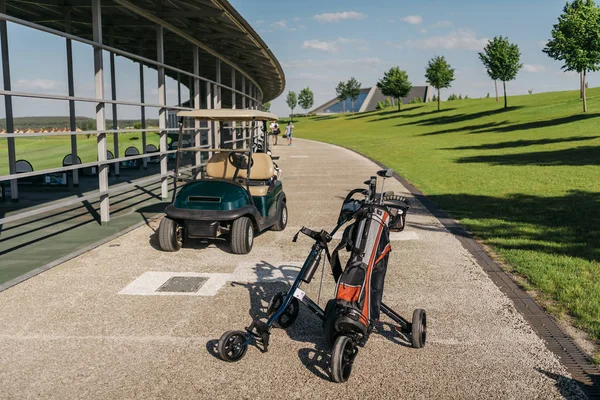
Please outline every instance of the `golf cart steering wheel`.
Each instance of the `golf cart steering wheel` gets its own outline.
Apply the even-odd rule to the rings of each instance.
[[[237,152],[233,152],[229,154],[228,159],[231,164],[237,169],[239,169],[244,170],[248,168],[248,162],[249,156],[245,153]],[[252,166],[253,162],[251,159],[250,166]]]

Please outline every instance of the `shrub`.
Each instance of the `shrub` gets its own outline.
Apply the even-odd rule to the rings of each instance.
[[[413,104],[417,104],[422,103],[422,99],[419,97],[415,97],[408,103]]]
[[[432,102],[436,102],[437,100],[437,96],[438,95],[434,94],[432,100]]]
[[[454,94],[452,94],[448,97],[448,101],[453,101],[458,100],[458,96],[457,95],[453,93]]]
[[[391,107],[392,105],[391,101],[389,97],[386,97],[385,102],[384,104],[385,108]]]
[[[490,98],[490,94],[488,91],[486,98],[490,99],[488,98]]]
[[[379,101],[377,104],[376,108],[377,110],[381,110],[385,108],[384,102],[383,101]]]
[[[529,89],[531,90],[528,90],[528,92],[530,95],[533,94],[533,89]]]
[[[469,99],[468,95],[465,95],[464,99],[466,100]]]

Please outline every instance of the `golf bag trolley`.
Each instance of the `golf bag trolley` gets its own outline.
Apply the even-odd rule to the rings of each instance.
[[[379,322],[380,312],[384,313],[397,324],[396,329],[410,339],[413,348],[422,348],[426,343],[426,312],[422,309],[416,309],[410,322],[382,302],[383,289],[390,251],[390,232],[403,231],[409,206],[405,198],[386,192],[376,193],[377,177],[373,176],[365,182],[369,189],[354,189],[346,196],[335,227],[331,233],[322,230],[318,232],[304,227],[294,236],[294,243],[301,232],[315,241],[308,256],[290,289],[273,296],[267,309],[268,321],[256,319],[243,331],[227,331],[219,339],[217,351],[221,359],[230,362],[238,361],[246,354],[248,344],[254,344],[264,352],[268,351],[271,330],[273,326],[286,329],[294,323],[299,313],[301,302],[323,321],[324,339],[331,348],[330,377],[333,382],[344,382],[348,380],[359,347],[363,347]],[[336,283],[335,297],[328,301],[324,310],[307,296],[300,288],[303,283],[310,284],[321,263],[324,252]],[[342,240],[331,253],[328,245],[337,231],[350,222],[343,232]],[[377,173],[384,181],[393,174],[393,170],[382,170]],[[349,256],[344,269],[339,255],[345,249]]]

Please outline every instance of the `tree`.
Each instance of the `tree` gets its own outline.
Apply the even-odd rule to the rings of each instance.
[[[598,71],[600,66],[600,9],[595,4],[593,0],[574,0],[571,4],[567,3],[553,28],[550,39],[543,50],[549,57],[563,62],[562,70],[566,71],[577,71],[580,75],[580,87],[583,104],[583,111],[587,113],[586,76],[588,71]]]
[[[306,87],[300,91],[300,93],[298,97],[298,102],[303,109],[305,110],[305,114],[307,114],[307,110],[311,108],[313,106],[314,102],[314,95],[310,88]]]
[[[441,102],[441,89],[449,88],[454,80],[454,74],[455,70],[447,63],[444,56],[436,56],[428,62],[425,76],[429,84],[433,87],[438,90],[437,101],[438,99],[438,111],[440,110]]]
[[[491,79],[496,80],[502,80],[504,89],[504,108],[508,108],[507,99],[506,82],[514,80],[523,65],[520,61],[521,54],[517,45],[509,42],[508,38],[500,36],[489,41],[483,52],[479,53],[479,57],[486,68],[487,72]]]
[[[400,110],[402,102],[400,98],[407,97],[412,88],[412,84],[408,79],[407,71],[402,70],[398,67],[392,67],[389,71],[384,73],[384,77],[377,82],[377,86],[385,96],[390,96],[398,100],[398,110]]]
[[[352,111],[354,114],[355,110],[354,109],[355,101],[358,97],[360,94],[360,89],[361,83],[357,81],[354,77],[351,77],[346,84],[347,96],[347,97],[351,99],[352,103]]]
[[[296,106],[298,101],[296,93],[292,91],[289,91],[286,100],[287,105],[288,105],[291,110],[290,118],[293,122],[293,111]]]
[[[142,125],[141,121],[137,121],[133,124],[133,128],[136,129],[142,129]]]
[[[270,112],[271,103],[269,102],[267,102],[263,104],[262,103],[261,110],[264,112]]]
[[[343,110],[344,114],[346,112],[345,107],[346,100],[349,96],[347,90],[346,83],[342,81],[340,81],[337,86],[336,88],[336,92],[337,98],[343,105]]]

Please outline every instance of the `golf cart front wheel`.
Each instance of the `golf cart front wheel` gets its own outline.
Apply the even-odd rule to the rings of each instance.
[[[415,309],[413,313],[412,321],[411,336],[411,343],[414,348],[423,348],[426,342],[427,325],[426,314],[425,310],[421,309]]]
[[[160,248],[164,251],[170,252],[174,252],[179,250],[182,246],[183,240],[183,228],[176,221],[171,219],[168,217],[164,217],[161,221],[158,230],[158,236]]]
[[[288,217],[288,212],[287,207],[285,201],[281,201],[279,202],[278,211],[278,217],[277,222],[273,225],[272,230],[277,231],[282,231],[286,228]]]
[[[298,316],[300,307],[298,299],[294,297],[291,302],[286,309],[278,319],[274,323],[275,326],[279,328],[286,329],[294,323]],[[278,292],[280,293],[275,294],[269,303],[267,311],[268,318],[275,314],[281,307],[285,298],[287,293],[283,292]]]
[[[337,338],[334,344],[331,359],[331,379],[333,382],[342,383],[348,380],[352,371],[352,366],[358,350],[351,338],[343,335]]]
[[[233,221],[231,228],[231,235],[230,244],[232,253],[237,254],[248,254],[252,249],[254,237],[254,228],[251,219],[244,216]]]
[[[242,331],[227,331],[220,337],[217,347],[217,351],[221,359],[228,362],[235,362],[240,360],[246,355],[247,348],[246,339],[247,341],[246,333]]]

